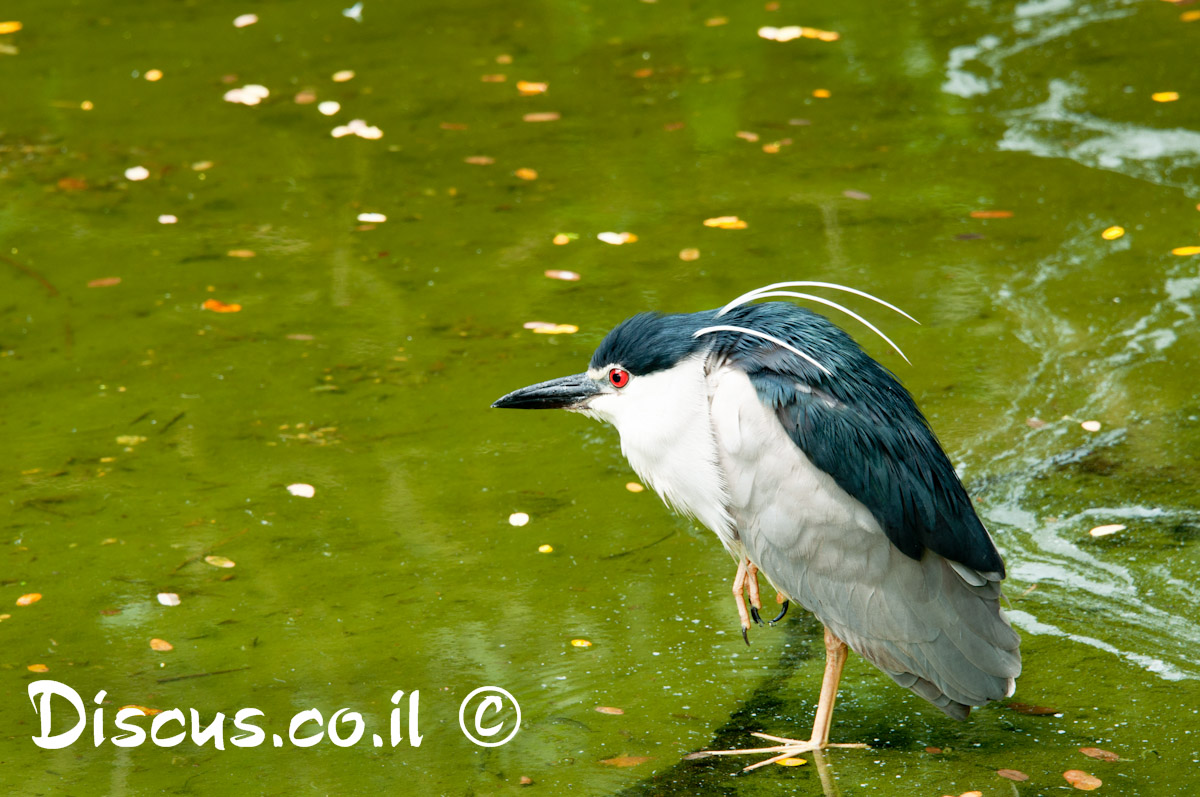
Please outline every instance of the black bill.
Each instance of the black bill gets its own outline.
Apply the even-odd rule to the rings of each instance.
[[[580,373],[543,382],[516,390],[502,397],[491,405],[495,408],[544,409],[572,409],[581,407],[587,400],[601,391],[598,384],[584,373]]]

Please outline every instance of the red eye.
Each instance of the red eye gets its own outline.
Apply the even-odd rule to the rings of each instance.
[[[625,370],[618,368],[614,368],[609,371],[608,377],[611,384],[616,388],[622,388],[626,386],[630,379],[630,374]]]

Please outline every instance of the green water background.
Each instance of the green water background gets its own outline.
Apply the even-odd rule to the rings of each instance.
[[[650,491],[634,495],[615,431],[569,415],[489,411],[488,403],[513,387],[580,370],[606,330],[637,310],[704,310],[777,279],[831,280],[870,291],[912,312],[921,326],[850,299],[908,353],[911,367],[852,321],[839,319],[913,391],[971,489],[1009,564],[1011,616],[1023,636],[1025,669],[1014,700],[1056,710],[1040,716],[992,705],[959,725],[852,657],[835,717],[834,738],[874,745],[830,756],[835,789],[847,794],[1047,794],[1070,790],[1061,772],[1081,768],[1105,780],[1100,794],[1190,794],[1200,789],[1200,613],[1195,574],[1200,563],[1199,257],[1170,253],[1200,243],[1200,23],[1181,20],[1188,7],[1164,2],[781,3],[575,2],[366,3],[359,23],[341,14],[345,2],[8,2],[0,15],[24,28],[0,37],[0,615],[0,787],[11,794],[447,793],[822,794],[813,765],[735,776],[741,761],[680,761],[695,749],[750,745],[749,731],[805,735],[823,666],[819,626],[802,612],[742,644],[727,587],[734,567],[711,533],[669,513]],[[27,685],[42,677],[70,684],[88,703],[103,689],[108,723],[121,705],[232,713],[255,706],[275,733],[302,709],[361,711],[369,739],[353,747],[94,747],[89,733],[64,751],[39,750]],[[505,747],[477,748],[458,729],[459,701],[482,685],[502,685],[521,703],[523,730]],[[420,690],[422,745],[373,748],[397,690]],[[839,41],[765,41],[757,28],[797,24],[840,33]],[[254,82],[272,93],[256,108],[223,102],[224,92]],[[382,139],[333,138],[332,128],[357,118],[382,129]],[[522,328],[530,320],[578,325],[578,334],[546,337]],[[293,100],[300,91],[342,104],[334,118]],[[744,231],[706,228],[702,220],[728,214],[747,220]],[[636,233],[638,241],[614,247],[595,238],[604,231]],[[1123,758],[1100,763],[1077,752],[1095,745]],[[517,80],[547,82],[546,93],[521,97]],[[237,314],[201,310],[207,299],[242,305]],[[547,268],[578,271],[577,283],[545,278]],[[1094,539],[1088,529],[1114,522],[1126,530]],[[1002,767],[1029,774],[1019,785],[994,775]],[[289,495],[290,483],[313,484],[313,499]],[[232,19],[253,10],[261,21],[238,30]],[[525,113],[551,111],[559,121],[524,122]]]

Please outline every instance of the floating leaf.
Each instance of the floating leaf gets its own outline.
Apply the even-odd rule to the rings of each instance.
[[[63,177],[56,182],[59,189],[66,191],[82,191],[88,188],[87,181],[81,178]]]
[[[864,192],[851,189],[842,191],[844,197],[862,201],[871,200],[871,195]]]
[[[551,269],[544,272],[545,277],[565,281],[580,281],[581,275],[573,271],[565,270]]]
[[[1063,777],[1076,789],[1088,791],[1094,790],[1098,788],[1102,785],[1102,781],[1098,778],[1082,770],[1069,770],[1063,773]]]
[[[530,520],[530,516],[526,513],[522,512],[515,512],[510,515],[508,519],[509,524],[515,527],[522,527],[528,524]]]
[[[259,20],[258,15],[251,13],[239,15],[233,22],[233,25],[238,28],[246,27],[257,23]]]
[[[928,746],[924,748],[926,753],[935,754],[941,754],[943,750],[939,747],[932,746]]]
[[[149,643],[150,647],[154,650],[160,652],[168,652],[173,650],[174,646],[167,641],[159,638],[152,638]]]
[[[637,239],[637,235],[627,232],[602,232],[597,235],[597,239],[611,245],[621,245],[627,243],[635,242]]]
[[[157,217],[157,221],[161,224],[167,225],[174,224],[178,222],[177,216],[170,214],[162,214]]]
[[[775,763],[781,766],[790,767],[800,766],[806,764],[806,760],[801,758],[790,757],[776,761]]]
[[[341,70],[332,74],[331,79],[335,82],[346,82],[353,79],[356,73],[352,70]]]
[[[1009,708],[1020,713],[1034,716],[1059,715],[1062,713],[1054,708],[1043,706],[1038,706],[1017,702],[1012,702],[1004,704]]]
[[[44,664],[38,663],[34,664],[28,665],[27,669],[32,672],[39,673],[44,673],[49,671],[49,667]]]
[[[1126,529],[1126,526],[1121,524],[1110,524],[1098,526],[1090,530],[1089,534],[1093,537],[1098,537],[1110,535]]]
[[[684,261],[690,262],[699,259],[701,253],[699,249],[695,248],[685,248],[679,252],[679,258]]]
[[[1015,214],[1011,211],[1005,210],[978,210],[969,212],[970,217],[977,219],[1001,219],[1010,218]]]
[[[1102,427],[1100,422],[1093,420],[1085,420],[1080,425],[1085,431],[1092,432],[1098,432]]]
[[[1080,752],[1088,756],[1099,760],[1111,762],[1119,760],[1119,755],[1115,753],[1100,748],[1090,747],[1080,748]]]
[[[336,127],[331,131],[331,135],[336,138],[340,138],[351,135],[370,140],[376,140],[383,137],[383,133],[380,127],[369,125],[363,119],[355,119],[350,121],[347,125],[341,125]]]
[[[143,76],[145,80],[152,82],[157,82],[164,76],[162,71],[158,69],[149,69]]]
[[[131,708],[139,710],[144,716],[153,716],[162,713],[162,709],[156,709],[134,704],[129,704],[121,707],[118,711]]]
[[[553,324],[546,326],[538,326],[531,329],[536,334],[549,334],[553,335],[564,334],[573,334],[579,331],[578,326],[570,324]]]
[[[252,258],[256,256],[256,254],[253,250],[243,249],[236,249],[227,251],[227,256],[238,258]]]
[[[625,710],[616,707],[598,706],[594,709],[599,713],[611,715],[621,715],[625,714]]]
[[[43,596],[39,593],[28,593],[17,598],[15,602],[17,606],[28,606],[41,600]]]
[[[724,17],[713,17],[715,18],[710,18],[705,21],[705,25],[709,27],[716,27],[726,25],[728,22],[728,18]]]
[[[147,440],[146,436],[134,435],[120,435],[115,438],[115,440],[119,445],[128,446],[133,446],[141,444]]]
[[[736,216],[721,216],[704,220],[703,224],[708,227],[723,229],[744,229],[749,225],[745,221],[740,219]]]
[[[548,84],[544,82],[534,82],[521,80],[516,83],[517,90],[523,95],[530,96],[545,93],[548,89]]]
[[[14,33],[22,30],[24,24],[19,21],[4,21],[0,23],[0,35]]]
[[[587,647],[591,647],[593,643],[585,639],[580,638],[571,640],[571,645],[575,647],[585,648]]]
[[[618,756],[609,759],[601,760],[600,763],[617,767],[632,767],[646,762],[652,760],[652,757],[646,756]]]
[[[639,483],[635,482],[626,483],[625,487],[629,492],[634,493],[640,493],[644,491],[645,487]]]
[[[319,113],[326,116],[331,116],[337,114],[341,108],[340,103],[333,101],[322,101],[317,107]]]
[[[484,82],[490,82],[495,83],[504,82],[507,80],[507,76],[503,74],[486,74],[481,76],[481,80]]]
[[[1034,429],[1040,429],[1046,426],[1046,422],[1036,417],[1031,417],[1026,419],[1026,425]]]
[[[822,88],[814,89],[811,95],[815,98],[828,98],[832,96],[830,90]]]
[[[181,604],[180,596],[175,593],[158,593],[157,598],[159,603],[165,606],[177,606]]]
[[[1200,10],[1193,10],[1182,13],[1180,17],[1181,21],[1188,22],[1200,21]]]
[[[1187,246],[1177,247],[1171,250],[1171,254],[1178,256],[1187,256],[1200,254],[1200,246],[1191,245]]]
[[[544,544],[539,546],[538,551],[542,553],[549,553],[554,551],[553,547],[548,544]]]
[[[150,175],[149,170],[144,167],[139,165],[126,169],[124,175],[128,181],[141,181],[147,179]]]
[[[239,304],[228,304],[216,299],[208,299],[202,305],[202,309],[220,313],[233,313],[240,312],[243,307]]]
[[[368,212],[358,214],[357,221],[367,223],[382,223],[387,221],[387,215],[380,213],[373,213]]]
[[[87,287],[91,288],[104,287],[110,287],[120,284],[122,278],[118,277],[106,277],[92,280],[87,283]]]
[[[1101,233],[1101,237],[1105,240],[1115,240],[1121,238],[1125,233],[1124,228],[1119,226],[1110,226]]]
[[[315,494],[315,489],[312,485],[304,483],[295,483],[287,486],[287,490],[291,495],[299,497],[312,498]]]
[[[248,84],[240,88],[229,89],[223,96],[224,100],[231,103],[252,106],[260,104],[262,100],[267,98],[270,94],[269,89],[259,84]]]
[[[554,237],[552,241],[554,245],[565,245],[574,240],[578,239],[578,235],[575,233],[557,233]]]
[[[224,556],[216,555],[209,555],[204,557],[204,561],[212,566],[220,568],[232,568],[236,566],[236,563],[232,560]]]
[[[1017,782],[1022,782],[1029,779],[1029,775],[1014,769],[1000,769],[995,772],[998,776]]]
[[[760,136],[756,133],[747,131],[738,131],[735,135],[739,138],[753,143],[759,141]]]
[[[1165,91],[1161,92],[1156,92],[1151,95],[1151,99],[1156,102],[1164,103],[1176,101],[1180,98],[1179,93],[1174,91]]]
[[[538,179],[538,172],[531,168],[522,167],[517,169],[513,174],[520,179],[528,181],[532,181]]]
[[[547,111],[545,112],[534,112],[528,113],[523,116],[523,120],[527,122],[541,122],[556,121],[561,118],[561,113],[554,111]]]
[[[476,165],[490,165],[496,162],[493,157],[481,155],[477,155],[475,156],[469,156],[464,158],[465,163]]]

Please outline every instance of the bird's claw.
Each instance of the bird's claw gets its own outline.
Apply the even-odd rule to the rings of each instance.
[[[742,629],[742,635],[745,642],[747,646],[751,646],[748,638],[748,634],[749,626],[747,625],[743,625],[741,631]]]
[[[750,615],[754,623],[760,626],[765,625],[760,615],[758,607],[752,605],[750,609]]]
[[[791,602],[785,599],[782,603],[782,607],[780,613],[768,623],[772,626],[781,621],[787,613],[790,603]]]

